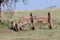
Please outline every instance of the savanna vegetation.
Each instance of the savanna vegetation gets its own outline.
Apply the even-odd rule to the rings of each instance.
[[[21,10],[16,10],[14,14],[12,10],[11,14],[6,13],[9,12],[7,10],[2,12],[1,18],[2,16],[2,22],[0,22],[0,40],[60,40],[60,8],[51,8],[49,9],[50,8],[44,9],[32,10],[28,10],[22,11],[24,10],[19,11]],[[17,22],[20,17],[23,16],[29,16],[30,14],[31,11],[33,15],[38,16],[48,16],[47,13],[50,12],[52,13],[52,17],[55,21],[55,22],[52,27],[52,29],[49,29],[47,25],[40,25],[36,22],[34,22],[35,28],[35,30],[34,31],[30,30],[25,31],[27,30],[16,32],[14,31],[9,29],[11,19],[12,20],[15,22]],[[42,26],[42,28],[41,29],[38,27]],[[25,25],[25,27],[26,27],[26,26]]]

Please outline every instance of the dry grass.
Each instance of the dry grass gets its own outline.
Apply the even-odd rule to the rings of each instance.
[[[4,24],[0,24],[0,40],[60,40],[60,9],[56,8],[52,9],[46,9],[36,10],[32,10],[31,13],[32,11],[33,15],[40,16],[47,16],[47,12],[50,11],[52,14],[54,19],[56,19],[56,23],[53,25],[53,29],[50,30],[50,28],[49,30],[47,26],[42,26],[41,30],[39,27],[41,26],[37,27],[39,26],[35,26],[36,29],[33,31],[32,30],[24,31],[15,32],[9,29],[8,30],[8,26],[7,28],[5,23],[5,26]],[[28,16],[30,12],[30,11],[21,11],[17,11],[13,17],[12,19],[16,21],[20,16]],[[6,19],[5,15],[2,15],[3,19]],[[10,18],[10,20],[11,20],[11,19]]]

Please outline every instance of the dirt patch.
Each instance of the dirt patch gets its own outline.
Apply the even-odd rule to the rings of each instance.
[[[0,29],[0,33],[11,33],[15,31],[8,29]]]

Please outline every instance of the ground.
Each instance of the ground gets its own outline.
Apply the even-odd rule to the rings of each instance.
[[[9,29],[9,27],[6,27],[6,24],[0,24],[0,40],[60,40],[60,20],[59,22],[60,18],[60,8],[53,8],[51,9],[43,9],[39,10],[41,9],[37,10],[31,10],[27,11],[29,10],[23,11],[17,11],[13,18],[16,19],[20,17],[21,16],[29,16],[30,11],[34,14],[32,15],[41,16],[47,16],[47,13],[48,11],[51,12],[53,17],[56,21],[56,22],[53,26],[52,28],[54,29],[49,29],[48,26],[42,26],[41,30],[38,26],[35,26],[36,29],[33,31],[34,30],[22,31],[16,32],[12,30]],[[4,15],[3,17],[5,18]]]

